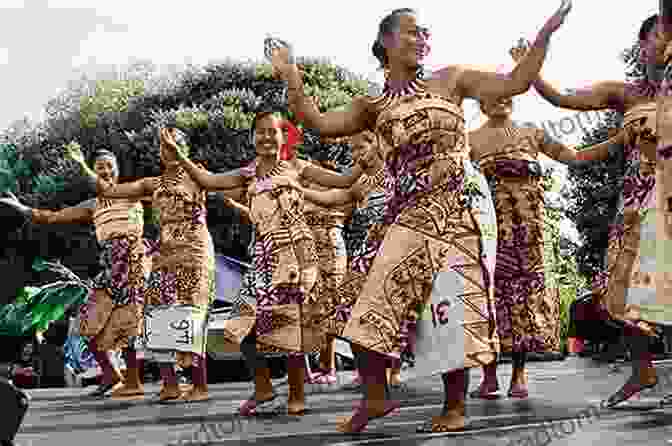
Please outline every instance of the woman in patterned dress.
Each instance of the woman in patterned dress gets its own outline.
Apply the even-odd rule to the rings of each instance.
[[[142,363],[135,349],[137,337],[141,335],[143,307],[145,248],[143,242],[143,208],[139,200],[109,199],[99,198],[86,201],[76,206],[56,211],[28,208],[14,198],[2,200],[21,208],[34,224],[62,224],[81,223],[94,225],[99,249],[99,260],[100,272],[93,280],[93,287],[86,304],[81,306],[80,323],[80,335],[89,338],[88,347],[103,372],[103,382],[90,396],[103,397],[112,390],[112,397],[120,398],[145,394],[140,377],[143,372]],[[118,181],[119,171],[116,156],[107,150],[96,152],[93,171],[87,166],[81,152],[73,150],[70,154],[73,159],[82,165],[84,171],[90,176],[114,183]],[[109,353],[124,348],[129,350],[127,369],[128,373],[126,384],[119,370],[114,369]]]
[[[106,198],[130,198],[152,196],[153,209],[158,215],[160,230],[159,253],[154,257],[145,295],[147,305],[192,305],[205,314],[214,297],[214,251],[206,220],[206,195],[204,189],[194,182],[176,159],[175,151],[166,142],[174,142],[175,134],[186,149],[186,136],[177,129],[161,129],[160,134],[160,154],[164,169],[161,176],[144,178],[132,183],[114,185],[98,179],[99,196]],[[203,401],[208,399],[205,342],[200,342],[193,353],[185,352],[175,352],[161,361],[161,371],[163,386],[160,392],[159,400]],[[192,367],[193,388],[185,393],[180,392],[175,371],[174,360],[184,368]]]
[[[648,255],[639,248],[649,249],[653,240],[641,244],[640,239],[656,237],[647,230],[646,217],[652,218],[653,214],[647,211],[654,207],[656,194],[656,96],[660,86],[660,78],[655,67],[662,62],[666,41],[656,14],[644,20],[639,32],[641,61],[649,67],[643,78],[631,82],[617,81],[600,82],[586,88],[561,92],[540,78],[534,82],[535,90],[554,106],[575,110],[594,110],[615,109],[624,114],[622,138],[626,161],[626,168],[618,211],[615,221],[610,225],[606,268],[594,280],[593,289],[605,318],[611,318],[623,324],[624,334],[633,359],[633,373],[622,387],[602,403],[606,407],[613,407],[645,389],[654,387],[658,381],[649,346],[656,333],[652,321],[647,321],[641,311],[641,306],[655,295],[654,282],[646,269],[656,264],[644,261]],[[526,46],[522,45],[512,50],[513,60],[520,60],[526,54]]]
[[[347,265],[347,252],[345,248],[344,232],[345,224],[352,214],[352,207],[350,203],[345,203],[339,206],[332,205],[324,206],[309,199],[305,199],[304,217],[314,236],[316,249],[319,261],[319,273],[314,292],[320,296],[334,296],[345,277]],[[314,373],[308,370],[306,382],[314,384],[336,384],[334,341],[330,336],[320,348],[320,368]],[[317,190],[329,189],[317,184],[303,180],[304,186]],[[326,162],[312,161],[315,166],[330,169]]]
[[[249,165],[238,170],[238,175],[230,173],[212,174],[194,164],[179,151],[181,163],[197,184],[208,190],[217,190],[230,198],[240,202],[249,212],[255,228],[254,279],[255,302],[246,304],[239,319],[231,322],[229,329],[229,342],[239,342],[243,353],[255,372],[255,391],[253,396],[242,404],[240,410],[242,415],[251,415],[276,398],[265,356],[269,354],[288,354],[288,375],[290,391],[287,412],[293,415],[301,415],[305,412],[304,375],[305,370],[304,353],[317,351],[325,341],[325,333],[319,322],[321,304],[313,291],[318,275],[318,262],[313,235],[303,216],[303,197],[291,188],[274,189],[270,177],[285,169],[291,175],[291,164],[279,159],[279,150],[283,143],[282,121],[271,112],[258,112],[254,121],[253,139],[257,154],[256,160]]]
[[[496,226],[493,206],[485,180],[472,166],[465,138],[462,102],[464,98],[505,97],[525,93],[541,69],[550,37],[560,26],[572,4],[564,3],[562,7],[544,26],[532,51],[508,76],[453,66],[443,69],[429,80],[422,80],[419,59],[426,55],[428,30],[417,25],[414,11],[407,9],[394,11],[381,22],[373,51],[389,74],[383,94],[378,97],[356,97],[345,110],[321,114],[305,95],[297,67],[289,62],[289,49],[282,47],[273,50],[274,71],[289,83],[290,102],[307,125],[326,137],[356,134],[368,128],[375,131],[385,163],[386,189],[385,222],[390,224],[382,242],[370,243],[368,251],[373,253],[368,277],[343,333],[352,343],[354,350],[365,351],[360,369],[366,383],[367,395],[350,419],[338,427],[341,432],[359,432],[373,419],[386,415],[399,407],[398,402],[388,401],[385,383],[386,357],[398,358],[407,336],[401,331],[403,321],[415,319],[431,298],[436,274],[453,274],[454,279],[464,283],[464,292],[456,296],[465,303],[464,327],[465,343],[457,352],[447,347],[451,356],[461,358],[463,366],[444,374],[445,401],[442,415],[433,419],[429,431],[460,430],[465,426],[464,409],[467,369],[486,365],[495,360],[499,348],[495,323],[493,285]]]
[[[657,187],[656,208],[657,215],[656,222],[656,242],[660,247],[658,252],[657,265],[665,265],[659,273],[656,283],[657,300],[655,305],[651,305],[657,314],[650,314],[649,319],[663,322],[670,326],[672,319],[672,302],[670,298],[672,294],[672,281],[669,268],[672,264],[668,254],[671,250],[672,230],[672,88],[672,5],[667,4],[660,10],[661,16],[660,25],[663,32],[662,37],[666,44],[662,59],[663,77],[657,97],[657,116],[656,133],[659,137],[657,150],[658,156],[656,168],[656,183]],[[668,393],[661,401],[662,406],[672,403],[672,393]],[[643,313],[648,312],[649,308],[642,308]]]
[[[580,153],[552,138],[545,130],[511,121],[513,98],[507,98],[497,101],[481,101],[481,110],[489,119],[482,127],[468,134],[472,160],[479,163],[481,170],[489,181],[497,215],[498,247],[495,274],[495,305],[497,316],[497,325],[501,349],[513,354],[513,371],[508,397],[527,398],[528,394],[525,367],[525,352],[559,351],[559,321],[560,299],[558,287],[545,272],[545,241],[544,227],[545,213],[542,168],[538,160],[541,154],[560,162],[573,165],[579,160],[607,159],[609,146],[602,144]],[[499,389],[497,377],[497,363],[493,362],[484,368],[483,381],[477,390],[471,393],[472,397],[489,398]]]
[[[367,264],[363,258],[368,240],[376,234],[380,237],[384,232],[379,227],[383,222],[385,198],[383,161],[378,150],[375,149],[375,135],[368,130],[350,138],[352,149],[352,157],[363,173],[350,188],[333,188],[329,191],[319,191],[308,189],[295,182],[286,183],[294,187],[299,187],[308,201],[319,203],[326,207],[330,207],[351,203],[357,205],[352,217],[363,221],[366,225],[356,225],[361,234],[352,234],[348,252],[352,254],[347,260],[347,273],[333,298],[328,325],[332,334],[337,337],[341,336],[355,301],[365,281],[368,272],[361,268]],[[400,386],[400,361],[395,359],[387,370],[388,383],[395,387]],[[361,378],[356,367],[356,375],[349,387],[361,385]],[[303,178],[311,174],[303,171]],[[325,178],[317,177],[318,181]]]

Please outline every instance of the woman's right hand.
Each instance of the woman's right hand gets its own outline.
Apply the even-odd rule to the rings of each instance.
[[[513,60],[518,63],[523,59],[530,49],[530,43],[525,38],[520,38],[516,46],[512,47],[509,52]]]
[[[65,146],[66,153],[69,158],[79,164],[85,164],[85,160],[83,154],[81,150],[81,146],[77,142],[73,141]]]

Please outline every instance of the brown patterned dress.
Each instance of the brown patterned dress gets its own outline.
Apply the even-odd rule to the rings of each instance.
[[[385,199],[384,185],[385,173],[384,169],[380,169],[374,176],[364,174],[358,178],[357,185],[361,189],[365,197],[363,201],[357,204],[357,208],[355,212],[359,218],[367,223],[365,238],[358,244],[354,246],[352,256],[348,258],[347,273],[337,291],[333,309],[329,312],[330,316],[330,328],[334,331],[336,336],[341,337],[344,329],[352,314],[352,309],[356,302],[367,279],[372,257],[375,256],[375,251],[366,249],[370,246],[377,246],[384,238],[385,230],[389,225],[384,225]],[[410,328],[405,325],[401,329],[405,332]]]
[[[652,101],[635,106],[626,112],[624,119],[624,130],[626,134],[626,169],[624,181],[624,190],[621,197],[615,223],[610,225],[607,255],[607,269],[597,276],[594,286],[602,307],[612,317],[632,324],[641,319],[639,306],[655,299],[655,283],[652,275],[655,271],[655,226],[651,227],[656,194],[655,181],[655,169],[656,161],[640,149],[644,137],[655,131],[655,121],[656,103]],[[644,244],[642,237],[648,240]]]
[[[241,173],[246,179],[245,185],[246,195],[243,202],[250,210],[255,229],[255,246],[253,258],[253,270],[248,273],[254,296],[241,299],[238,305],[240,316],[225,322],[224,333],[225,341],[240,344],[253,328],[256,338],[257,352],[265,354],[297,354],[318,351],[326,341],[326,330],[321,326],[324,311],[314,290],[319,275],[318,260],[313,234],[306,222],[303,213],[303,196],[292,188],[273,188],[270,177],[281,172],[280,166],[290,167],[284,162],[262,178],[256,178],[256,162],[241,169]]]
[[[102,270],[93,280],[93,288],[85,305],[80,307],[80,335],[94,337],[97,345],[102,351],[113,351],[127,347],[129,338],[141,336],[143,319],[145,268],[145,246],[143,240],[143,208],[140,202],[121,199],[111,199],[97,198],[93,217],[99,249],[99,264]]]
[[[153,195],[153,208],[158,214],[160,229],[159,253],[154,257],[146,291],[146,305],[167,305],[186,304],[196,306],[206,310],[215,297],[214,251],[206,220],[206,192],[192,180],[185,170],[179,167],[173,176],[163,175],[155,179],[155,191]],[[193,357],[204,355],[205,341],[201,350],[192,354],[185,352],[177,352],[176,357],[179,364],[184,367],[191,366]]]
[[[472,149],[472,158],[476,158],[490,185],[497,216],[498,242],[495,276],[495,304],[497,315],[497,326],[502,350],[509,352],[527,351],[531,352],[560,351],[560,299],[559,290],[551,274],[545,274],[549,263],[545,247],[551,243],[544,229],[545,212],[542,168],[538,160],[538,155],[545,152],[549,138],[544,130],[532,127],[524,127],[514,123],[514,127],[498,128],[481,128],[469,133],[469,143]]]
[[[463,111],[456,98],[448,98],[427,92],[420,81],[418,90],[401,95],[387,91],[381,96],[372,100],[379,111],[375,128],[379,146],[385,156],[386,198],[384,223],[389,225],[382,243],[376,241],[370,244],[367,250],[374,253],[367,280],[352,311],[352,317],[344,329],[343,337],[366,348],[398,359],[408,336],[401,331],[405,321],[416,321],[430,300],[437,276],[441,274],[463,285],[455,297],[464,302],[465,313],[459,322],[464,328],[465,338],[464,345],[446,346],[446,350],[457,349],[463,353],[463,367],[481,367],[494,361],[499,350],[494,304],[494,269],[496,249],[496,220],[487,184],[483,176],[474,169],[465,140]]]
[[[344,237],[344,231],[346,220],[351,212],[352,206],[347,205],[329,209],[307,201],[304,207],[304,217],[313,234],[318,258],[319,276],[313,291],[314,295],[319,297],[319,303],[323,308],[325,316],[330,315],[334,312],[337,305],[337,293],[346,275],[348,260]],[[337,334],[336,323],[333,317],[325,317],[325,329],[331,334]],[[317,189],[324,189],[315,184],[305,185]]]

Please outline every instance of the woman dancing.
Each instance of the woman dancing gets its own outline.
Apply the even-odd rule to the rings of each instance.
[[[657,25],[659,16],[653,15],[644,21],[639,32],[640,48],[640,61],[648,67],[644,77],[633,82],[614,81],[600,82],[589,87],[562,93],[540,78],[535,81],[534,86],[540,95],[555,106],[576,110],[602,110],[611,108],[624,113],[623,135],[626,160],[625,184],[615,222],[610,225],[607,255],[607,268],[594,279],[593,289],[606,318],[610,317],[622,323],[625,337],[633,359],[633,373],[620,389],[603,402],[604,407],[613,407],[645,389],[654,387],[658,381],[649,346],[656,333],[653,325],[642,318],[638,305],[642,291],[650,287],[646,281],[652,282],[649,274],[641,271],[640,239],[644,217],[652,206],[655,196],[656,136],[656,94],[659,89],[660,80],[659,71],[656,67],[662,62],[665,46],[665,38],[662,28]],[[511,50],[514,60],[522,60],[528,50],[525,44]]]
[[[347,266],[347,252],[345,248],[344,231],[345,224],[352,214],[352,207],[350,203],[340,203],[336,205],[325,206],[311,200],[304,195],[305,204],[304,209],[304,217],[314,236],[316,249],[319,261],[319,273],[314,292],[320,296],[334,296],[345,277]],[[334,340],[329,337],[320,349],[320,367],[316,373],[308,372],[305,381],[312,384],[319,384],[328,385],[337,383],[335,361]],[[304,185],[320,191],[326,189],[320,185],[304,181]],[[325,164],[313,160],[314,165],[326,168]],[[333,333],[332,329],[327,331]]]
[[[375,135],[369,131],[364,131],[350,138],[352,149],[352,157],[363,173],[350,188],[334,188],[320,191],[306,188],[297,182],[278,177],[277,184],[286,184],[302,192],[307,200],[329,208],[342,205],[357,205],[356,211],[367,222],[367,227],[359,228],[364,230],[364,238],[353,246],[352,257],[348,259],[347,274],[338,288],[327,312],[329,331],[333,337],[340,337],[349,318],[352,307],[364,284],[368,271],[361,268],[368,265],[364,258],[367,241],[376,236],[380,238],[384,233],[382,229],[385,199],[384,182],[384,162],[376,146]],[[386,373],[388,383],[394,387],[400,386],[400,361],[395,358]],[[356,367],[354,380],[346,387],[358,387],[363,383]],[[312,175],[304,170],[301,177]],[[316,180],[325,181],[324,176],[319,176]]]
[[[495,324],[493,288],[496,224],[492,202],[485,179],[472,166],[465,138],[462,102],[464,98],[506,97],[524,93],[538,74],[544,60],[549,39],[562,23],[572,4],[563,2],[561,8],[543,27],[532,51],[508,76],[451,66],[438,72],[428,80],[421,79],[420,60],[427,52],[427,29],[418,26],[414,12],[409,9],[396,10],[381,21],[373,52],[389,73],[383,94],[379,97],[356,97],[345,111],[322,113],[305,97],[297,66],[289,62],[289,50],[283,47],[273,50],[273,68],[288,84],[296,114],[323,136],[353,135],[367,129],[375,130],[385,161],[386,203],[385,222],[390,224],[382,243],[369,244],[367,251],[373,252],[368,278],[353,309],[351,318],[342,335],[351,341],[355,351],[365,351],[358,369],[364,377],[367,394],[351,418],[338,427],[343,432],[360,432],[372,419],[384,416],[400,406],[398,402],[388,401],[385,382],[386,357],[398,359],[403,345],[402,321],[417,318],[416,311],[429,303],[437,274],[450,275],[464,284],[463,293],[456,297],[465,302],[464,328],[465,344],[456,347],[463,351],[463,367],[443,373],[445,400],[443,413],[427,427],[430,431],[459,430],[465,428],[464,407],[468,368],[484,366],[495,360],[499,348]]]
[[[141,336],[145,271],[143,265],[145,254],[145,247],[143,243],[143,208],[139,200],[107,199],[101,197],[83,202],[76,206],[56,211],[28,208],[14,197],[1,200],[18,208],[36,224],[66,224],[77,223],[94,224],[98,243],[100,272],[93,280],[93,288],[86,304],[81,307],[80,322],[80,335],[89,337],[88,347],[103,372],[103,382],[90,396],[103,397],[111,391],[114,398],[123,398],[144,395],[144,388],[141,379],[144,369],[136,348],[137,338]],[[119,171],[116,155],[106,150],[98,151],[95,156],[93,172],[87,165],[79,149],[71,148],[69,152],[70,157],[81,165],[84,172],[93,179],[97,178],[115,185],[118,181]],[[128,348],[127,378],[125,384],[122,374],[111,363],[110,352]]]
[[[99,196],[106,198],[131,198],[152,196],[154,211],[158,212],[160,229],[159,254],[153,259],[152,268],[146,289],[146,304],[151,305],[192,305],[205,314],[214,297],[214,250],[206,222],[206,192],[192,180],[176,159],[175,151],[166,142],[173,144],[176,135],[184,150],[188,150],[185,135],[177,129],[161,129],[160,134],[160,156],[164,169],[160,177],[147,177],[132,183],[114,184],[99,178],[98,183]],[[191,368],[193,388],[185,393],[180,392],[173,362],[162,360],[161,369],[163,384],[159,397],[160,401],[178,400],[183,401],[203,401],[209,399],[207,381],[205,342],[201,342],[194,352],[175,352],[175,358],[182,368]]]
[[[248,416],[267,409],[277,396],[272,386],[270,371],[264,354],[288,353],[288,377],[290,390],[287,411],[290,415],[302,415],[305,411],[304,381],[305,377],[304,353],[316,351],[325,343],[324,331],[319,324],[321,301],[313,292],[318,274],[318,262],[313,235],[303,216],[303,197],[291,188],[273,189],[271,177],[284,169],[289,175],[293,171],[290,164],[279,160],[279,151],[284,142],[281,120],[271,112],[260,112],[255,115],[252,138],[257,152],[256,161],[238,171],[241,175],[223,174],[212,174],[194,164],[175,146],[181,163],[197,184],[208,190],[219,190],[225,195],[240,202],[248,209],[255,227],[255,252],[254,259],[256,308],[248,308],[238,327],[230,329],[235,333],[235,341],[242,338],[241,350],[255,373],[255,391],[253,396],[242,404],[240,410],[241,415]]]
[[[539,162],[539,155],[543,154],[554,160],[568,164],[608,158],[608,144],[601,144],[590,149],[579,152],[554,139],[544,130],[529,126],[524,126],[511,120],[513,98],[505,98],[498,101],[481,101],[481,110],[489,119],[482,127],[469,133],[472,160],[479,163],[481,170],[489,181],[497,215],[498,245],[495,273],[495,303],[498,331],[502,352],[511,352],[513,357],[513,370],[508,396],[514,398],[527,398],[528,394],[525,364],[526,352],[558,351],[559,347],[559,291],[545,273],[544,252],[544,226],[545,214],[542,166]],[[497,377],[497,362],[485,366],[481,386],[469,395],[475,398],[492,398],[499,389]]]

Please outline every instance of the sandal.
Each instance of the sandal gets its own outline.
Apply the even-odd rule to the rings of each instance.
[[[356,406],[355,410],[350,420],[351,429],[346,431],[339,428],[338,430],[344,433],[359,433],[367,426],[369,422],[375,419],[384,417],[400,409],[400,402],[396,400],[389,400],[385,401],[385,408],[383,414],[373,417],[369,417],[367,408],[366,407],[366,400],[360,402],[358,406]]]
[[[264,406],[276,400],[278,395],[274,393],[272,397],[266,400],[262,401],[256,401],[253,394],[248,400],[242,402],[239,409],[239,414],[245,417],[256,416],[258,413],[258,409],[262,409],[262,413],[266,411]]]
[[[646,385],[636,382],[626,382],[616,393],[609,397],[606,401],[602,401],[599,405],[603,408],[613,408],[620,403],[629,399],[634,395],[646,389],[654,388],[659,383],[657,378],[653,383]]]

